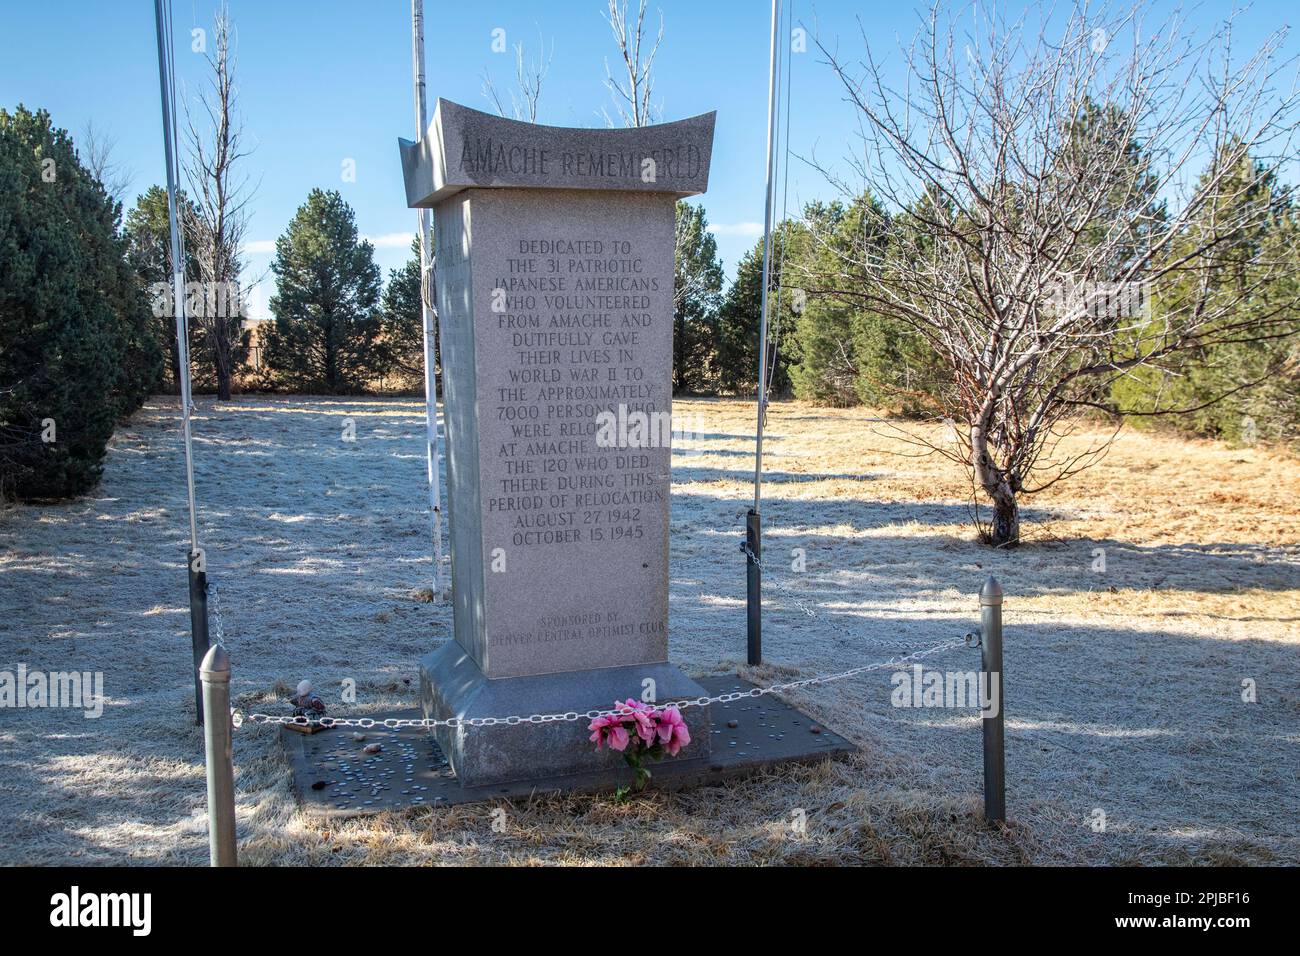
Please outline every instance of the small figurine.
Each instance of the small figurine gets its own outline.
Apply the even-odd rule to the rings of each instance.
[[[304,679],[298,683],[296,695],[288,700],[295,707],[294,716],[313,719],[324,715],[326,710],[325,704],[319,695],[314,693],[312,685],[309,680]]]

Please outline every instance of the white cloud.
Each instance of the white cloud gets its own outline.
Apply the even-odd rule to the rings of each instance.
[[[275,252],[275,240],[253,240],[244,242],[242,252],[250,254],[267,254]]]
[[[270,283],[258,282],[243,290],[243,296],[244,318],[252,320],[265,320],[271,318],[266,286]]]
[[[396,232],[378,235],[365,235],[360,238],[370,242],[376,248],[408,248],[415,239],[415,234],[410,232]]]
[[[749,237],[757,237],[762,235],[764,230],[762,222],[739,222],[737,223],[713,223],[708,226],[708,230],[718,235]]]

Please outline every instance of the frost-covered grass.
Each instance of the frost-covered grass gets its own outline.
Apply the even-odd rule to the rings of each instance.
[[[508,804],[506,833],[493,832],[490,806],[475,806],[323,825],[298,815],[275,732],[246,726],[235,737],[242,862],[263,864],[338,863],[1271,862],[1300,863],[1300,700],[1300,464],[1270,452],[1126,431],[1103,464],[1027,504],[1028,545],[1000,553],[974,542],[968,519],[968,478],[940,457],[923,458],[869,412],[777,404],[770,415],[765,503],[765,564],[821,611],[811,620],[769,589],[763,669],[744,668],[743,567],[738,545],[751,492],[753,407],[748,402],[679,402],[693,435],[675,448],[672,527],[671,656],[698,673],[736,669],[754,679],[832,671],[889,656],[888,640],[945,641],[971,628],[983,577],[996,573],[1006,588],[1006,695],[1010,829],[992,832],[980,825],[980,732],[973,711],[892,708],[889,672],[799,692],[797,704],[862,745],[860,758],[618,804],[603,796]],[[177,403],[158,397],[117,432],[99,491],[78,503],[0,510],[0,669],[103,671],[108,702],[99,721],[68,710],[0,710],[0,863],[205,863],[202,739],[193,724],[184,559],[187,541]],[[305,675],[324,689],[355,678],[363,712],[413,706],[416,658],[450,635],[448,606],[431,602],[419,401],[241,397],[223,406],[203,397],[195,427],[201,532],[221,595],[239,706],[266,708]],[[939,669],[974,669],[974,650],[931,659]],[[808,822],[802,838],[789,825],[801,809]],[[806,571],[789,570],[797,547],[806,555]],[[1257,687],[1257,703],[1242,702],[1245,680]],[[340,440],[349,416],[358,440]]]

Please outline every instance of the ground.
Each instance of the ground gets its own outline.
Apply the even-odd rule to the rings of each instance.
[[[958,638],[977,622],[979,586],[993,573],[1005,586],[1008,829],[982,826],[979,719],[971,709],[891,707],[891,670],[804,690],[791,699],[862,746],[860,757],[618,804],[607,795],[412,812],[344,823],[319,823],[298,813],[275,730],[246,725],[235,733],[240,861],[248,864],[393,863],[1300,863],[1300,661],[1300,463],[1279,453],[1126,431],[1103,463],[1028,503],[1026,545],[1002,552],[977,543],[968,518],[968,478],[940,456],[924,457],[870,412],[778,403],[770,413],[764,500],[769,587],[763,668],[745,668],[744,571],[738,546],[751,497],[753,406],[739,401],[679,402],[676,420],[692,433],[674,447],[670,655],[696,674],[733,670],[759,681],[832,672],[889,657],[897,648]],[[184,560],[188,539],[178,405],[157,397],[117,431],[98,492],[74,503],[0,510],[0,669],[103,671],[107,704],[99,720],[69,709],[11,709],[0,720],[0,863],[204,863],[207,857],[202,736],[194,726]],[[287,689],[309,676],[333,703],[344,678],[356,680],[360,704],[330,712],[364,714],[413,706],[416,659],[450,635],[448,606],[432,602],[420,402],[262,397],[198,402],[194,446],[201,535],[219,597],[239,708],[280,712]],[[961,648],[927,660],[941,670],[974,670],[979,652]],[[505,809],[505,832],[494,831],[492,809]],[[791,603],[792,593],[817,610],[811,618]],[[356,441],[341,440],[351,418]]]

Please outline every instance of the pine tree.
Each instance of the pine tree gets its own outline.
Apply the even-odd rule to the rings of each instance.
[[[799,361],[790,370],[794,395],[817,403],[844,406],[858,403],[858,382],[863,371],[857,349],[861,320],[854,304],[832,296],[812,295],[796,321],[800,351]],[[828,266],[825,243],[835,243],[850,225],[845,222],[848,212],[840,201],[826,204],[813,202],[804,210],[804,221],[808,231],[820,238],[822,244],[802,243],[799,257],[790,261],[789,272],[803,272],[811,279]]]
[[[338,192],[313,189],[277,242],[272,270],[278,278],[278,288],[269,305],[275,321],[266,329],[264,354],[273,386],[300,392],[345,394],[361,392],[382,371],[382,355],[375,345],[379,329],[378,309],[381,281],[370,242],[359,240],[353,212]]]
[[[117,420],[133,412],[159,383],[163,359],[150,329],[150,313],[118,232],[121,208],[79,160],[68,133],[54,127],[46,111],[31,112],[20,106],[12,113],[0,109],[0,493],[30,500],[63,498],[85,492],[98,481],[106,448]]]
[[[930,342],[906,323],[868,308],[858,314],[854,331],[855,341],[854,353],[859,361],[858,397],[865,403],[910,417],[938,416],[942,414],[945,390],[951,387],[951,374]],[[890,218],[871,196],[859,198],[846,231],[860,232],[869,238],[857,244],[860,248],[868,245],[879,250],[885,269],[908,269],[909,255],[925,251],[929,245],[926,222],[932,213],[930,198],[926,196],[918,206]],[[861,282],[875,281],[875,277],[865,272]],[[902,247],[910,252],[897,252],[900,237]]]
[[[763,262],[763,243],[761,239],[743,257],[738,266],[736,278],[728,289],[718,313],[718,361],[720,390],[732,394],[755,394],[757,390],[757,361],[760,334]],[[786,396],[791,392],[790,364],[797,359],[794,306],[797,295],[793,286],[785,290],[777,308],[777,292],[781,285],[782,258],[779,253],[782,233],[795,231],[793,225],[786,223],[773,230],[773,249],[769,296],[769,364],[776,357],[771,369],[769,386],[773,396]]]
[[[1300,319],[1293,318],[1288,335],[1283,327],[1273,338],[1243,335],[1180,354],[1160,367],[1143,368],[1117,382],[1112,391],[1119,406],[1140,416],[1163,409],[1184,412],[1172,419],[1177,428],[1190,434],[1249,442],[1256,440],[1290,441],[1300,434]],[[1186,256],[1188,248],[1203,244],[1221,221],[1248,218],[1256,225],[1214,245],[1213,251],[1197,258],[1207,267],[1195,277],[1182,276],[1157,288],[1151,298],[1152,322],[1161,321],[1162,310],[1182,310],[1201,293],[1199,282],[1209,282],[1212,304],[1233,309],[1235,321],[1267,320],[1288,312],[1300,293],[1300,267],[1268,282],[1260,282],[1260,262],[1274,262],[1300,250],[1300,214],[1291,195],[1261,163],[1247,158],[1229,175],[1219,203],[1205,207],[1186,234],[1171,244],[1170,259]],[[1243,217],[1243,207],[1253,207],[1257,212]]]
[[[380,340],[383,374],[395,377],[399,389],[424,391],[424,350],[423,317],[420,282],[419,238],[411,243],[412,257],[401,268],[390,270],[389,280],[382,295],[380,318]],[[435,335],[434,349],[435,369],[439,364],[440,358]]]
[[[676,206],[673,390],[675,394],[699,393],[711,389],[717,375],[718,325],[717,311],[721,300],[723,271],[714,237],[709,230],[704,208],[679,201]]]
[[[175,319],[171,306],[172,284],[169,207],[166,189],[153,184],[140,196],[126,217],[123,233],[127,246],[127,256],[151,305],[154,315],[153,334],[160,351],[167,356],[168,383],[173,390],[179,389],[180,372]],[[187,247],[185,282],[198,282],[200,277],[198,265]],[[185,195],[181,192],[178,205],[180,216],[193,219],[193,206]],[[192,318],[190,324],[192,343],[198,334]]]

